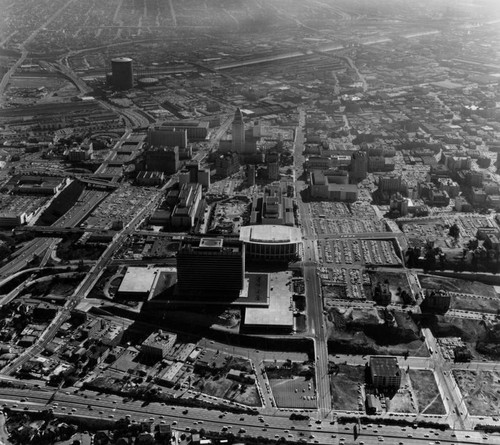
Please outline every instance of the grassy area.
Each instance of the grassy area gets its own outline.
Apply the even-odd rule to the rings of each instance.
[[[426,370],[410,370],[410,379],[417,404],[419,413],[441,415],[447,414],[442,401],[440,395],[433,372]]]
[[[500,403],[500,373],[495,371],[478,371],[454,370],[453,373],[467,406],[469,413],[476,416],[493,416],[498,415]]]
[[[54,297],[67,297],[72,294],[82,279],[82,275],[72,278],[63,278],[55,277],[51,280],[41,282],[37,282],[31,285],[23,291],[23,295],[31,294],[37,297],[53,296]]]
[[[365,368],[362,366],[338,365],[338,373],[334,372],[330,377],[330,387],[332,398],[333,409],[344,410],[356,410],[360,409],[360,403],[362,410],[364,402],[361,399],[361,394],[358,390],[361,384],[365,383]]]
[[[73,236],[64,240],[58,244],[56,253],[58,257],[62,260],[66,261],[75,260],[97,260],[102,254],[107,247],[108,246],[103,244],[97,245],[81,245],[76,243],[76,240]]]
[[[231,388],[233,385],[237,387],[237,383],[231,380],[224,378],[220,378],[216,379],[213,377],[209,377],[207,378],[201,378],[195,382],[192,386],[197,390],[207,395],[216,397],[220,398],[224,398],[226,394]]]
[[[118,266],[110,266],[105,269],[102,274],[99,278],[97,283],[92,289],[89,294],[89,298],[103,298],[104,296],[103,290],[107,282],[112,276],[116,274],[118,270]]]

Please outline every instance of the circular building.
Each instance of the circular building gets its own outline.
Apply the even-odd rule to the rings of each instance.
[[[112,71],[112,81],[115,88],[123,90],[127,90],[133,88],[133,66],[131,58],[123,57],[119,57],[111,59]]]
[[[299,254],[299,246],[302,241],[300,228],[278,225],[253,225],[241,227],[240,232],[240,240],[244,243],[245,247],[246,257],[250,259],[266,261],[293,261]]]
[[[149,87],[157,85],[159,83],[159,79],[154,77],[143,77],[138,80],[138,83],[140,87]]]

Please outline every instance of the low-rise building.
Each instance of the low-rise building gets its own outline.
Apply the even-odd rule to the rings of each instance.
[[[140,185],[149,186],[157,186],[163,184],[165,181],[165,175],[163,172],[155,171],[140,171],[137,175],[136,179],[136,183]]]
[[[314,171],[310,173],[310,193],[313,198],[336,201],[349,202],[353,202],[357,200],[358,196],[358,186],[355,184],[347,184],[331,182],[332,181],[336,181],[337,176],[333,175],[333,176],[326,175],[321,171]]]
[[[160,360],[166,357],[173,347],[177,339],[177,335],[172,333],[167,333],[160,330],[153,333],[142,343],[141,348],[141,353],[142,353],[149,358]]]
[[[124,277],[117,291],[117,297],[125,299],[147,299],[150,293],[157,276],[158,271],[156,268],[142,267],[128,267]]]
[[[255,382],[255,377],[252,375],[239,370],[234,369],[230,369],[226,377],[231,380],[246,384],[254,384]]]

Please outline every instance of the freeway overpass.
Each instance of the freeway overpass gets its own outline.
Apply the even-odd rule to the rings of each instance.
[[[76,227],[65,227],[43,226],[22,226],[14,229],[14,234],[17,234],[21,232],[26,232],[33,233],[37,236],[46,237],[59,237],[63,235],[72,234],[82,234],[86,232],[98,233],[102,232],[106,232],[106,229],[102,228],[88,227],[90,228]]]

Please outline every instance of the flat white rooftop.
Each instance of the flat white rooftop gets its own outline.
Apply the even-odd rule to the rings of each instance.
[[[139,267],[128,267],[125,275],[118,289],[118,293],[149,293],[151,290],[159,269],[155,268]]]
[[[280,272],[269,274],[269,284],[270,290],[269,303],[269,307],[247,307],[245,310],[244,324],[247,326],[258,327],[265,330],[267,326],[274,327],[288,327],[293,328],[292,294],[287,283],[291,280],[292,274],[288,271],[286,272]]]
[[[299,228],[280,225],[253,225],[251,226],[245,226],[240,228],[240,241],[248,243],[279,244],[293,244],[301,242],[301,232]]]

